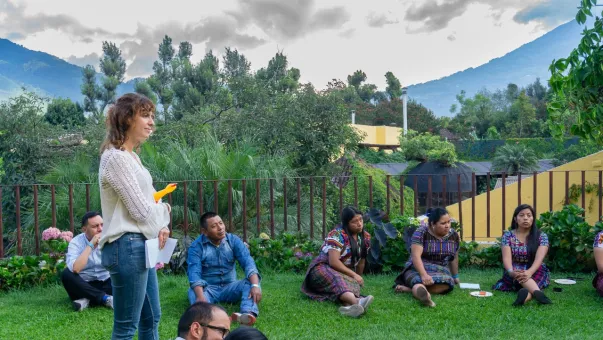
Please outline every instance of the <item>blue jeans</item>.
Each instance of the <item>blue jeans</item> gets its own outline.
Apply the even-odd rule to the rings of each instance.
[[[244,279],[220,286],[221,285],[209,285],[203,288],[204,298],[210,303],[217,304],[222,302],[231,303],[241,302],[240,309],[240,313],[254,313],[257,317],[259,314],[258,305],[249,296],[251,288],[251,284],[248,279]],[[188,294],[189,301],[192,305],[196,300],[196,296],[193,289],[189,287]]]
[[[158,326],[161,315],[157,277],[155,269],[147,269],[145,258],[145,237],[138,233],[126,233],[114,242],[105,244],[102,251],[102,265],[110,272],[114,302],[114,319],[112,339],[132,339],[138,328],[138,340],[158,340]]]

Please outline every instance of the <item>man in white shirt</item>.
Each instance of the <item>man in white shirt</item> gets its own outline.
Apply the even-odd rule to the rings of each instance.
[[[220,306],[206,302],[196,302],[187,308],[187,309],[181,317],[178,324],[178,336],[175,340],[215,340],[224,339],[230,331],[231,320],[225,310]]]
[[[99,212],[87,212],[82,219],[82,233],[74,237],[69,244],[66,259],[67,268],[62,272],[61,277],[62,282],[69,296],[72,301],[73,307],[76,311],[81,311],[91,305],[98,305],[107,307],[113,309],[113,302],[111,281],[109,272],[101,265],[101,251],[98,247],[99,242],[103,228],[103,220]]]

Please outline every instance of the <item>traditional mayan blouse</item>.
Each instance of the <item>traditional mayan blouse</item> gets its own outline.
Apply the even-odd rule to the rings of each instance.
[[[353,266],[351,262],[352,255],[352,251],[348,234],[345,231],[342,227],[337,227],[328,234],[322,247],[321,252],[328,254],[329,249],[334,249],[340,252],[340,258],[341,262],[349,268],[354,268],[358,264],[360,260],[361,247],[359,243],[358,247],[357,262]],[[364,243],[365,241],[367,252],[370,248],[370,234],[364,231]],[[357,238],[360,240],[360,237]]]
[[[514,232],[510,231],[506,231],[503,235],[501,242],[501,246],[508,246],[511,248],[512,256],[512,260],[513,268],[517,270],[525,270],[529,261],[529,257],[528,253],[527,244],[520,241],[517,237]],[[539,241],[539,246],[549,246],[548,236],[541,231]]]
[[[603,231],[597,234],[594,240],[593,248],[603,248]]]
[[[428,227],[424,226],[416,229],[412,237],[412,243],[423,247],[421,259],[425,262],[443,266],[447,266],[449,262],[453,260],[459,250],[460,238],[457,232],[452,229],[451,228],[449,233],[440,239],[434,236],[428,231]],[[412,264],[412,256],[409,256],[409,259],[406,264],[408,266]]]

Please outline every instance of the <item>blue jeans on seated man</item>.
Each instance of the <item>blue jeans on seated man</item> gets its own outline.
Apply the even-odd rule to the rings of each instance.
[[[220,285],[209,285],[203,288],[204,296],[208,303],[218,304],[222,302],[231,303],[241,302],[240,309],[240,313],[252,313],[258,316],[259,314],[258,306],[249,295],[251,288],[251,283],[247,278],[242,280],[236,281],[228,284]],[[196,301],[196,296],[193,289],[189,287],[188,294],[190,304],[194,304]]]
[[[158,340],[158,326],[161,314],[158,285],[156,270],[146,268],[145,249],[145,237],[139,233],[126,233],[114,242],[105,244],[102,250],[102,265],[110,272],[114,301],[114,319],[112,339],[133,339],[138,328],[138,340]]]

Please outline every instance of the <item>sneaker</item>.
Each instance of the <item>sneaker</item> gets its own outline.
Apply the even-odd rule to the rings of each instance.
[[[359,300],[359,304],[363,307],[364,311],[366,312],[371,303],[373,302],[374,298],[372,295],[369,295]]]
[[[111,309],[114,309],[113,302],[113,296],[111,296],[109,295],[104,303],[105,306]]]
[[[256,318],[253,314],[249,313],[233,313],[231,316],[231,321],[241,323],[239,324],[247,326],[251,326],[256,322]]]
[[[354,304],[356,305],[347,306],[343,306],[339,308],[339,312],[343,315],[351,317],[358,317],[364,313],[364,308],[359,304]]]
[[[85,298],[81,298],[83,299],[79,299],[72,302],[72,305],[75,311],[81,311],[85,309],[89,306],[90,302],[90,300]]]

